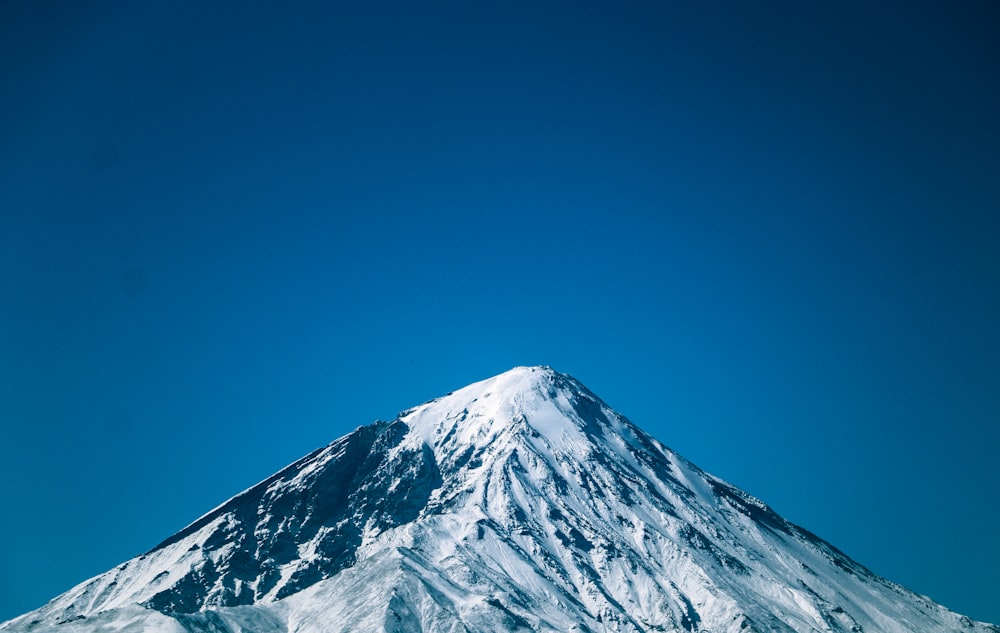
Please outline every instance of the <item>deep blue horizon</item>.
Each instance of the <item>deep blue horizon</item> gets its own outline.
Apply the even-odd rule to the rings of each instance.
[[[515,4],[502,7],[453,4],[281,7],[252,3],[237,13],[218,6],[112,2],[95,6],[67,3],[8,3],[0,8],[0,228],[0,455],[1,541],[9,545],[0,573],[0,622],[15,616],[153,546],[219,503],[349,430],[518,365],[548,365],[572,375],[632,421],[700,467],[746,490],[879,574],[973,618],[1000,623],[998,421],[1000,417],[1000,21],[991,3],[847,5]]]

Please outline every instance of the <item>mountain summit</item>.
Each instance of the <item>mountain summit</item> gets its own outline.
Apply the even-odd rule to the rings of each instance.
[[[658,631],[762,632],[1000,632],[998,627],[972,621],[872,573],[818,537],[780,517],[760,500],[702,471],[639,429],[574,379],[546,367],[519,367],[357,430],[312,453],[219,506],[150,551],[77,586],[41,608],[0,626],[3,632],[206,631],[229,633],[479,631],[637,632]]]

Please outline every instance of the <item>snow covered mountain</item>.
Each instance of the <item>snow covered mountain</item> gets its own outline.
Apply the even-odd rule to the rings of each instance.
[[[66,633],[108,631],[316,632],[641,631],[777,632],[1000,632],[1000,627],[974,622],[900,586],[876,576],[818,537],[778,516],[762,502],[703,471],[647,435],[572,378],[543,367],[519,367],[399,414],[396,420],[361,427],[224,503],[147,553],[83,583],[43,607],[0,626],[4,633],[53,630]]]

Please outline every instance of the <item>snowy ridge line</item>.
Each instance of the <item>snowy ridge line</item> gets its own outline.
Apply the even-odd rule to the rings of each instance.
[[[318,448],[270,477],[248,488],[210,510],[174,534],[158,544],[145,553],[147,555],[179,541],[208,524],[215,517],[260,489],[266,488],[273,483],[283,478],[290,472],[300,470],[309,462],[325,451],[329,450],[333,444]]]

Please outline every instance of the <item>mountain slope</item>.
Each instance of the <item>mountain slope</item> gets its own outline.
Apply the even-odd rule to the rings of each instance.
[[[237,496],[146,553],[80,585],[40,609],[1,626],[3,632],[45,630],[57,625],[59,631],[586,631],[994,631],[1000,629],[965,618],[872,573],[814,535],[784,520],[757,499],[703,472],[637,428],[576,381],[549,368],[517,368],[402,413],[396,420],[359,428]]]

